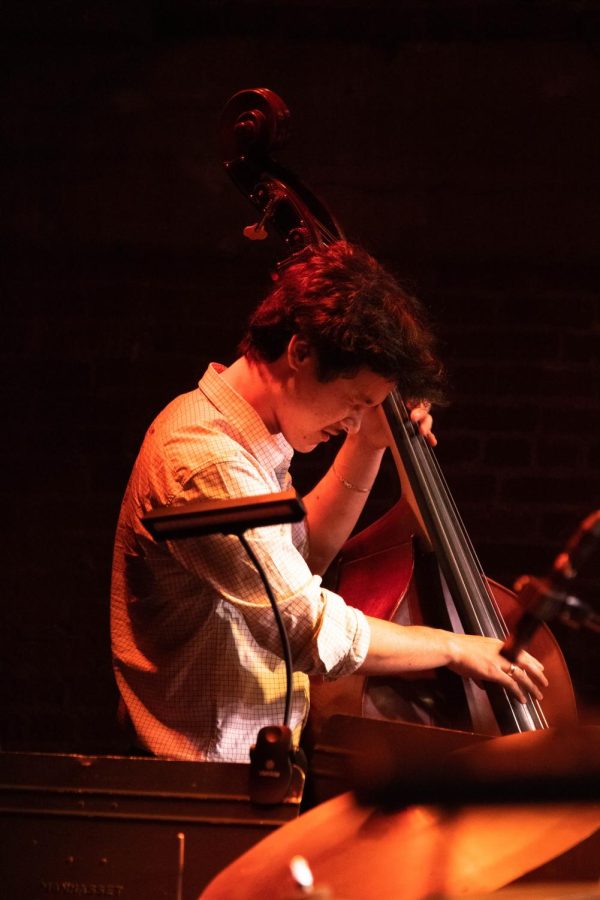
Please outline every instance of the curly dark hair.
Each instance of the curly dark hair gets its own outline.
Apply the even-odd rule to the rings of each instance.
[[[338,377],[351,376],[364,367],[394,382],[406,400],[443,401],[444,368],[434,352],[434,337],[426,322],[420,302],[402,289],[396,279],[362,248],[346,242],[339,241],[314,252],[307,258],[283,270],[274,287],[252,315],[239,349],[251,359],[272,362],[282,356],[293,334],[303,337],[316,352],[318,378],[324,382]]]

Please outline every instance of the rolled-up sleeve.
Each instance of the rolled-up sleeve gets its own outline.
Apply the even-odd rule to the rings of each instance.
[[[315,648],[317,658],[322,667],[321,671],[314,674],[321,674],[330,680],[351,674],[362,665],[368,653],[370,641],[370,629],[368,621],[362,611],[347,605],[340,596],[326,589],[321,589],[324,604],[324,608],[321,625],[316,635]]]
[[[321,586],[321,577],[312,574],[300,549],[295,544],[291,525],[276,525],[248,531],[245,536],[259,562],[275,598],[286,628],[295,670],[332,679],[350,674],[360,667],[368,652],[371,628],[362,612],[346,604],[342,597]],[[281,659],[282,649],[274,617],[268,608],[269,603],[260,575],[235,535],[214,535],[201,538],[191,538],[169,542],[169,552],[188,573],[198,577],[196,601],[211,606],[218,598],[230,606],[256,643]],[[239,459],[209,464],[187,484],[186,499],[202,497],[216,498],[241,494],[247,495],[265,493],[266,486],[252,465],[241,465]]]

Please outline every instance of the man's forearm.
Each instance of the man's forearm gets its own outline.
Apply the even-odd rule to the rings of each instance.
[[[369,652],[361,668],[362,674],[371,675],[395,674],[426,670],[448,665],[454,660],[453,638],[457,637],[449,632],[424,626],[400,626],[391,622],[367,616],[371,631]]]
[[[318,574],[325,571],[351,533],[363,509],[380,466],[384,450],[371,447],[357,436],[347,436],[332,466],[311,492],[304,497],[307,513],[310,546],[308,563],[312,571]]]
[[[542,692],[548,683],[541,663],[525,651],[520,651],[516,665],[510,665],[501,653],[503,642],[499,639],[450,632],[423,626],[401,626],[371,617],[367,617],[371,631],[369,651],[359,671],[365,675],[380,675],[399,674],[432,669],[446,665],[456,673],[480,681],[491,681],[499,683],[519,700],[524,703],[528,692],[538,699],[542,699]]]

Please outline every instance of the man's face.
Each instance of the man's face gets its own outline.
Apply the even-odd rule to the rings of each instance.
[[[365,415],[369,415],[369,411],[380,404],[395,386],[392,382],[366,368],[351,377],[339,377],[325,383],[318,380],[314,354],[305,344],[291,348],[291,373],[286,383],[278,411],[279,428],[293,448],[300,452],[307,452],[339,433],[357,433]]]

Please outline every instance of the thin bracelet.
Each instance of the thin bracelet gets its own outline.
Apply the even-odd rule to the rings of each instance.
[[[372,488],[363,488],[358,486],[342,477],[336,469],[334,462],[331,467],[333,472],[338,479],[347,489],[352,490],[359,493],[369,493]]]

